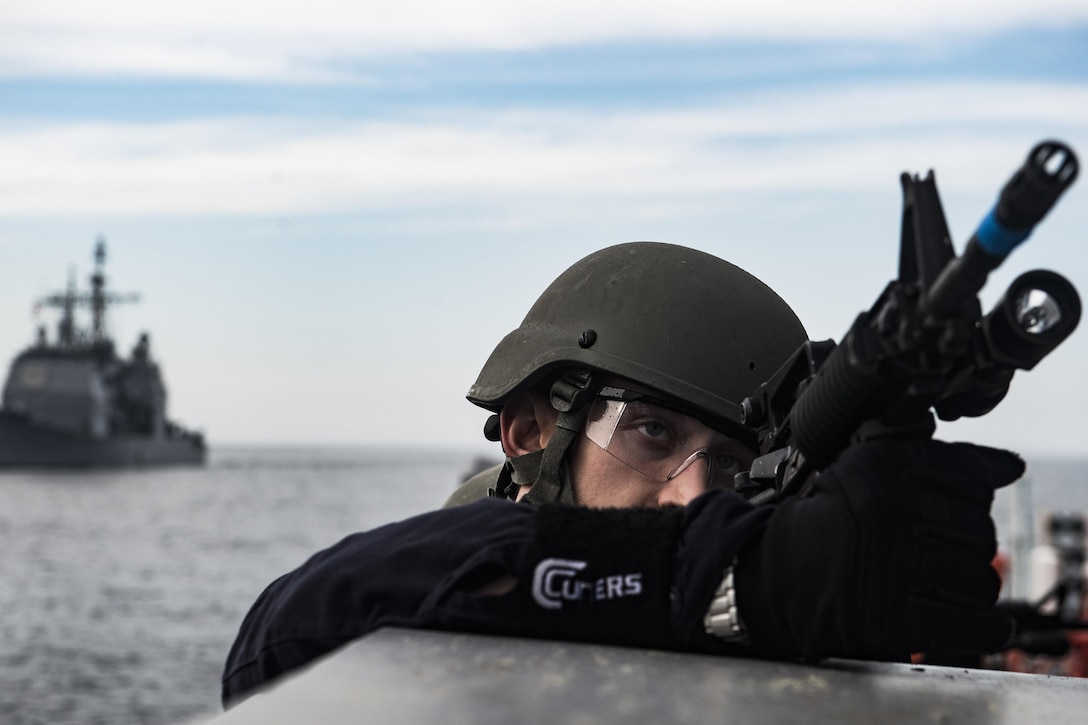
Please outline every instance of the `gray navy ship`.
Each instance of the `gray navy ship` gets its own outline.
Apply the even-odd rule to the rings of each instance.
[[[130,466],[203,462],[207,452],[202,434],[187,430],[166,418],[167,393],[158,366],[151,357],[149,335],[142,333],[127,360],[119,356],[106,329],[106,312],[112,304],[138,301],[138,294],[120,295],[107,291],[104,270],[106,254],[104,239],[99,238],[94,249],[95,267],[89,292],[78,291],[71,276],[65,291],[51,294],[37,301],[37,306],[61,310],[55,340],[49,340],[44,326],[39,328],[36,342],[14,358],[3,391],[0,413],[0,467],[67,467]],[[91,328],[82,330],[76,323],[76,308],[90,308]]]

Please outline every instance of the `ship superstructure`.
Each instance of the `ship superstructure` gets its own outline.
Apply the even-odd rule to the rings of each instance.
[[[65,466],[140,465],[204,461],[205,447],[202,435],[184,429],[166,418],[166,389],[158,366],[151,357],[149,336],[142,332],[128,359],[119,357],[107,329],[106,316],[110,305],[140,300],[137,294],[116,294],[107,290],[104,269],[106,255],[105,240],[99,237],[95,247],[95,269],[87,292],[79,291],[71,275],[66,289],[39,299],[35,306],[61,310],[54,340],[50,341],[44,327],[39,328],[36,342],[12,360],[0,407],[0,466]],[[76,322],[76,310],[90,308],[91,328],[83,329]]]

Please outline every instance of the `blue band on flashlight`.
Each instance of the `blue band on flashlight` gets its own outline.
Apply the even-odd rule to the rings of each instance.
[[[1003,257],[1007,255],[1018,245],[1030,236],[1032,228],[1016,231],[1006,228],[996,219],[996,207],[983,219],[975,233],[976,238],[984,250],[992,256]]]

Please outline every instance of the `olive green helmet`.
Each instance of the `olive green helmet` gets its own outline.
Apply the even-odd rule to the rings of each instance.
[[[626,378],[663,392],[727,427],[741,429],[741,401],[767,380],[808,337],[795,313],[773,290],[749,273],[713,255],[680,246],[651,242],[636,242],[607,247],[580,260],[564,272],[543,292],[517,329],[507,335],[494,350],[466,396],[472,403],[497,412],[510,395],[571,368],[598,371]]]

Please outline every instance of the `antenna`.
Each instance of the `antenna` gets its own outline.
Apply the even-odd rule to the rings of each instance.
[[[82,335],[76,327],[73,313],[76,307],[90,307],[92,316],[92,325],[89,340],[92,345],[106,344],[110,342],[106,329],[106,314],[110,305],[120,303],[135,302],[139,301],[138,293],[120,294],[107,292],[104,268],[106,257],[106,241],[104,236],[98,235],[94,250],[95,270],[90,277],[91,291],[87,293],[77,291],[74,274],[70,273],[67,289],[63,292],[56,292],[41,298],[37,303],[42,306],[62,309],[62,317],[58,327],[58,345],[63,346],[72,346],[87,339],[87,335]]]

